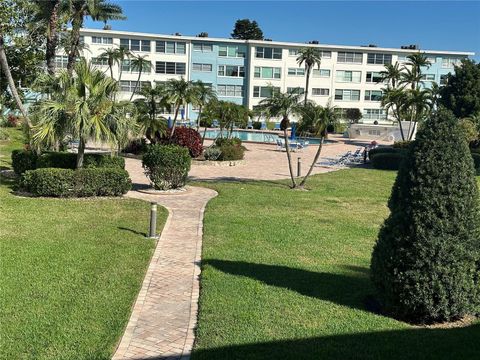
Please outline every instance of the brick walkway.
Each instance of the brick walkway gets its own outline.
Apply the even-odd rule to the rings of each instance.
[[[194,340],[194,329],[196,325],[198,305],[200,265],[204,209],[208,201],[218,194],[214,191],[206,188],[190,187],[187,192],[174,195],[151,195],[135,191],[128,192],[127,196],[148,201],[154,201],[168,209],[169,215],[148,269],[125,332],[112,360],[129,359],[189,359]]]

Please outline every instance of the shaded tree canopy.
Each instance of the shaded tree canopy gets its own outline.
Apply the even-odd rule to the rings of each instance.
[[[258,24],[255,20],[251,21],[250,19],[240,19],[236,21],[232,34],[231,32],[231,37],[235,39],[246,40],[264,40],[263,32],[260,28]]]

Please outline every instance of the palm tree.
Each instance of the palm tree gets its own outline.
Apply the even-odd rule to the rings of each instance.
[[[170,138],[172,138],[175,130],[176,123],[181,106],[187,107],[186,105],[195,101],[195,96],[193,84],[191,81],[186,81],[183,77],[180,79],[169,79],[165,84],[165,90],[168,97],[171,102],[175,108],[175,110],[172,128],[170,134]]]
[[[399,84],[403,86],[407,86],[409,85],[412,90],[417,88],[422,82],[422,74],[421,72],[417,72],[415,69],[411,68],[407,68],[405,67],[402,72]]]
[[[318,48],[307,47],[299,50],[297,60],[296,58],[297,62],[301,67],[303,63],[305,67],[306,84],[304,96],[304,104],[307,104],[308,93],[310,76],[312,70],[316,65],[320,70],[321,60],[321,54]]]
[[[194,89],[194,102],[199,108],[197,120],[197,131],[199,130],[202,113],[204,107],[207,103],[213,99],[216,99],[216,93],[211,86],[206,84],[201,81],[197,81],[193,83]]]
[[[407,58],[408,60],[406,64],[403,68],[402,78],[403,78],[401,82],[405,85],[410,84],[411,89],[416,89],[421,82],[422,78],[422,67],[430,68],[431,64],[428,60],[427,56],[423,53],[418,52],[408,55]]]
[[[164,88],[158,84],[157,86],[153,87],[142,88],[139,93],[141,97],[135,100],[134,104],[136,108],[136,119],[139,126],[140,133],[144,135],[151,143],[155,142],[157,138],[163,137],[167,132],[167,121],[164,117],[160,116],[162,109],[169,107],[168,99],[165,94]]]
[[[140,56],[141,55],[133,57],[130,61],[130,65],[132,70],[135,70],[139,72],[138,77],[134,89],[130,98],[130,101],[132,101],[133,97],[136,93],[137,89],[140,85],[140,81],[142,73],[144,70],[150,72],[152,68],[152,64],[151,61],[146,59],[148,55]]]
[[[80,30],[83,26],[85,17],[90,16],[95,21],[99,20],[103,21],[110,20],[121,20],[126,18],[122,13],[122,8],[118,5],[113,3],[109,3],[105,0],[66,0],[64,7],[66,12],[68,12],[72,26],[71,35],[71,43],[68,55],[67,71],[72,75],[78,51],[77,49],[80,43]]]
[[[294,114],[298,113],[302,95],[294,93],[283,93],[272,90],[272,96],[261,100],[259,104],[259,109],[271,117],[281,117],[282,119],[280,124],[281,130],[283,130],[284,135],[287,158],[292,185],[291,188],[296,188],[297,186],[294,176],[293,171],[287,131],[290,125],[289,117]]]
[[[395,88],[388,85],[387,87],[382,89],[383,95],[381,101],[381,106],[385,109],[387,113],[391,111],[394,118],[398,122],[401,136],[403,141],[405,141],[405,137],[402,124],[402,120],[405,119],[404,111],[407,100],[407,96],[405,91],[401,88]]]
[[[114,78],[113,73],[113,66],[116,64],[120,66],[121,65],[117,56],[117,49],[115,48],[106,48],[101,50],[103,50],[103,51],[98,58],[107,60],[107,62],[109,69],[110,73],[110,77],[113,79]]]
[[[91,139],[112,142],[116,141],[114,130],[115,123],[123,121],[124,111],[120,111],[119,106],[113,99],[113,95],[118,89],[118,83],[84,60],[80,60],[75,66],[75,76],[71,77],[68,71],[63,71],[56,77],[59,89],[52,93],[51,99],[42,99],[35,107],[35,117],[37,121],[33,129],[32,140],[34,144],[39,145],[44,144],[53,145],[66,133],[79,140],[76,168],[82,168],[86,142]]]
[[[325,108],[319,105],[312,103],[308,103],[300,109],[301,122],[306,121],[310,126],[315,136],[320,137],[320,140],[316,154],[307,173],[299,185],[299,187],[304,187],[305,184],[320,156],[324,140],[327,135],[327,127],[337,121],[338,116],[338,112],[335,111],[335,107],[330,105],[330,102]]]
[[[398,62],[393,65],[394,64],[385,64],[385,70],[380,72],[381,76],[381,80],[378,82],[387,82],[387,86],[390,83],[392,88],[396,88],[396,86],[398,83],[401,77],[401,69],[399,68],[399,64]]]
[[[6,78],[12,95],[15,100],[16,104],[23,116],[29,130],[32,126],[32,124],[29,117],[27,112],[17,91],[9,66],[4,47],[4,39],[3,34],[0,33],[0,66],[3,70],[4,74]]]
[[[431,91],[429,89],[425,89],[415,88],[417,89],[412,89],[407,92],[407,99],[404,105],[406,112],[409,118],[409,126],[407,135],[407,139],[410,140],[413,138],[417,124],[425,120],[430,114],[433,108],[433,104]]]

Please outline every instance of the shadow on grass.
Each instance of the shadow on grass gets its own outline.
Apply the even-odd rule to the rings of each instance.
[[[141,232],[133,229],[122,227],[118,227],[119,230],[125,231],[138,235],[142,235],[140,236],[146,237],[147,235],[147,233],[145,232]]]

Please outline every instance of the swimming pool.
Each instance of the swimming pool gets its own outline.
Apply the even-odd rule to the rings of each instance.
[[[249,130],[242,131],[234,130],[232,133],[232,137],[236,137],[244,141],[250,142],[265,143],[276,143],[280,136],[276,133],[268,131],[247,131]],[[220,136],[220,130],[207,130],[204,138],[210,139],[214,139]],[[312,144],[319,144],[320,139],[316,138],[296,138],[300,140],[305,140]],[[226,136],[228,132],[224,130],[222,135]]]

